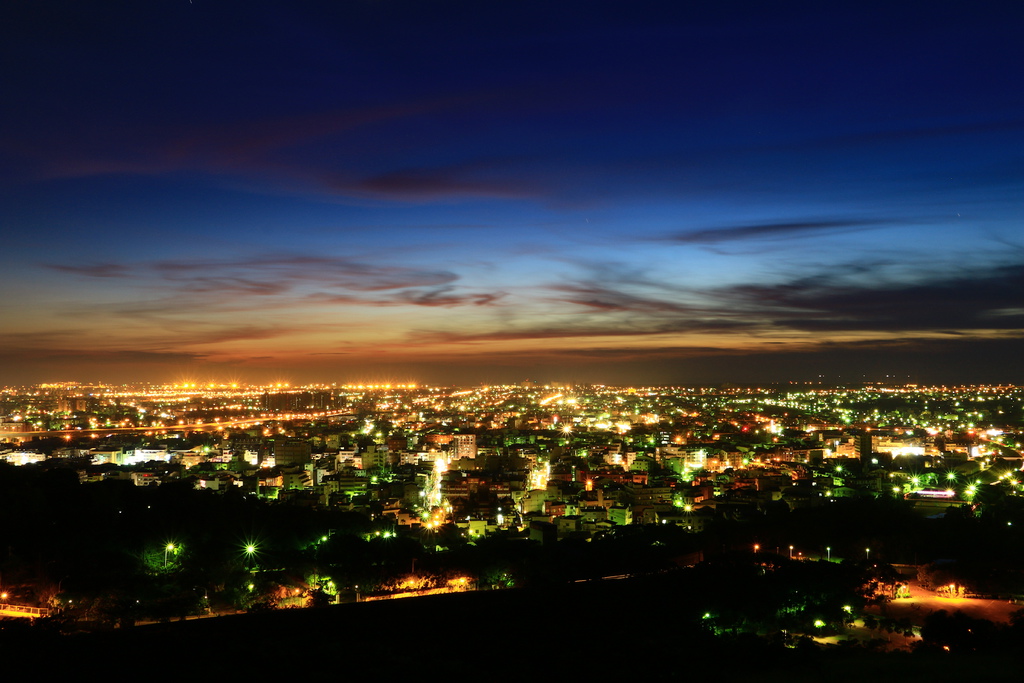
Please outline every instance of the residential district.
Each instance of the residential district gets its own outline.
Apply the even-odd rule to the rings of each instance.
[[[738,557],[762,578],[791,576],[801,587],[756,610],[725,606],[712,590],[693,603],[694,618],[710,631],[801,634],[820,643],[849,641],[904,646],[922,639],[921,620],[903,619],[899,601],[946,599],[953,608],[978,595],[1012,606],[1024,593],[1024,579],[1014,561],[1024,520],[1022,456],[1024,445],[1024,388],[1012,386],[802,385],[690,387],[547,386],[529,381],[519,385],[458,388],[408,385],[250,385],[185,383],[161,386],[58,383],[3,389],[0,401],[0,507],[4,516],[0,577],[3,617],[32,616],[97,628],[237,612],[505,588],[664,576],[674,571],[699,572],[703,586],[728,579]],[[972,616],[1009,620],[1007,612]]]

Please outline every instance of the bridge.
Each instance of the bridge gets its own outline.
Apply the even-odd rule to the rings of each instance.
[[[0,617],[17,617],[30,618],[45,617],[49,615],[50,610],[45,608],[15,605],[4,603],[0,603]]]

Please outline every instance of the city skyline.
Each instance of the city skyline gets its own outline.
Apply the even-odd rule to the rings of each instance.
[[[6,126],[0,137],[0,220],[6,227],[0,384],[57,381],[400,381],[466,383],[523,381],[670,384],[785,381],[1024,382],[1019,361],[1024,314],[1024,251],[1019,234],[1024,133],[1020,32],[1024,11],[1017,3],[797,3],[774,9],[755,3],[416,3],[209,3],[198,1],[87,8],[67,2],[2,9]]]

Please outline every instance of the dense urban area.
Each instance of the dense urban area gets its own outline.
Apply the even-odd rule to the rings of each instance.
[[[594,612],[540,604],[535,639],[567,618],[603,638],[646,614],[610,597],[622,592],[656,595],[661,628],[690,642],[744,638],[744,647],[795,651],[959,653],[992,651],[1024,642],[1024,622],[1016,602],[1024,597],[1024,496],[1024,389],[1013,386],[800,385],[691,387],[556,386],[525,382],[517,386],[449,387],[398,385],[261,386],[208,384],[114,386],[67,383],[5,388],[0,396],[0,594],[3,630],[20,636],[39,630],[66,639],[81,633],[135,631],[241,613],[283,615],[294,608],[367,609],[353,604],[402,598],[496,600],[483,595],[594,595]],[[515,609],[492,602],[477,612]]]

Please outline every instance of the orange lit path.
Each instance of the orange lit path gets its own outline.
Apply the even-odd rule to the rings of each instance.
[[[908,618],[914,623],[920,625],[928,614],[941,609],[951,613],[958,610],[963,612],[971,618],[984,619],[995,622],[1008,622],[1012,614],[1024,606],[1005,600],[996,600],[985,598],[954,598],[941,596],[930,590],[924,588],[914,579],[908,582],[910,597],[897,599],[885,604],[883,608],[876,608],[871,611],[893,618]]]
[[[431,595],[446,594],[462,592],[468,592],[468,589],[462,588],[445,586],[441,587],[406,591],[380,595],[371,595],[361,596],[358,601],[364,602],[420,597]]]
[[[1007,623],[1013,614],[1023,606],[1011,601],[983,598],[952,598],[943,596],[923,587],[915,580],[910,580],[908,584],[910,597],[896,599],[881,605],[870,606],[865,611],[873,616],[894,619],[906,619],[912,624],[914,635],[909,637],[899,632],[890,633],[882,629],[867,629],[861,618],[838,635],[820,636],[810,633],[814,640],[820,643],[836,645],[839,641],[850,639],[865,641],[881,639],[887,641],[886,650],[910,650],[920,639],[920,629],[929,615],[941,609],[951,613],[958,610],[972,618],[983,619],[998,623]]]
[[[334,411],[336,412],[294,413],[205,423],[177,424],[158,426],[126,427],[114,427],[60,430],[15,432],[4,432],[4,436],[27,438],[47,436],[80,436],[122,433],[164,433],[180,431],[218,431],[226,428],[257,424],[301,420],[309,420],[353,414],[348,411]]]
[[[0,603],[0,617],[17,617],[28,618],[45,617],[49,615],[49,608],[42,608]]]

